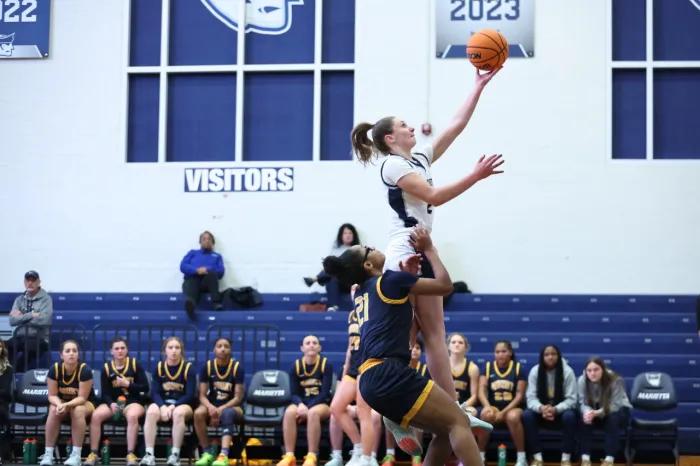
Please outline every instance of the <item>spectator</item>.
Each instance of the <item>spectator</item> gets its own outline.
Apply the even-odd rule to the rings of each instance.
[[[579,399],[581,420],[579,438],[581,457],[581,466],[591,466],[590,451],[590,442],[594,428],[602,428],[606,432],[604,450],[606,455],[601,466],[613,466],[615,454],[619,446],[620,430],[627,423],[631,406],[625,390],[624,381],[619,375],[608,369],[600,357],[590,357],[586,363],[584,374],[579,377],[578,381]]]
[[[525,449],[524,430],[522,424],[522,409],[527,381],[526,383],[524,372],[520,367],[520,363],[516,362],[511,342],[504,340],[496,342],[494,352],[495,360],[486,363],[485,374],[480,377],[479,399],[483,407],[481,414],[482,420],[496,426],[505,424],[509,430],[517,451],[517,457],[516,466],[527,466],[527,461]],[[478,443],[482,459],[485,465],[485,450],[490,436],[487,432],[478,436]]]
[[[342,296],[350,294],[350,289],[343,287],[338,280],[321,271],[317,276],[304,278],[306,285],[310,287],[315,283],[326,287],[328,306],[328,311],[337,311],[341,303]],[[360,244],[359,236],[355,227],[349,223],[344,223],[338,230],[337,235],[329,255],[337,257],[352,246]]]
[[[218,282],[223,276],[225,272],[222,256],[214,251],[215,238],[209,231],[205,231],[199,236],[200,249],[190,250],[181,261],[180,270],[184,275],[183,292],[186,298],[185,309],[189,318],[194,319],[196,306],[199,301],[201,292],[210,293],[213,306],[215,310],[223,310],[222,297]]]
[[[317,337],[313,335],[309,335],[303,338],[301,349],[303,356],[295,361],[290,371],[290,384],[292,395],[292,404],[288,406],[284,414],[282,429],[285,449],[285,454],[276,466],[296,466],[295,447],[297,442],[298,424],[307,423],[307,434],[308,452],[304,459],[303,466],[316,466],[320,440],[322,430],[321,423],[330,417],[330,392],[332,387],[333,371],[332,365],[320,353],[322,348]]]
[[[577,423],[577,382],[574,372],[565,362],[558,347],[554,345],[547,345],[542,348],[539,358],[539,363],[530,370],[526,394],[527,408],[523,414],[522,418],[528,449],[533,455],[531,466],[543,466],[542,450],[539,439],[538,428],[561,430],[563,434],[562,447],[561,466],[571,466],[571,456],[574,446]]]
[[[15,299],[9,317],[9,324],[16,328],[13,333],[13,337],[7,342],[8,358],[15,368],[16,372],[23,372],[47,351],[53,310],[52,298],[41,286],[41,281],[38,272],[31,270],[24,275],[24,284],[26,291]],[[24,353],[22,358],[17,358],[20,351]]]

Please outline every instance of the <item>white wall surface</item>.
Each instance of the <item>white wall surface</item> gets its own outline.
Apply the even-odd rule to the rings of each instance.
[[[304,292],[302,276],[317,272],[341,222],[354,222],[366,243],[384,248],[388,227],[377,170],[340,162],[295,164],[295,191],[284,193],[190,194],[182,190],[183,168],[194,164],[125,164],[125,0],[62,0],[53,2],[52,59],[5,62],[0,66],[0,107],[7,119],[0,132],[0,210],[2,214],[0,291],[17,291],[27,269],[39,269],[46,288],[64,291],[175,291],[180,289],[179,261],[204,229],[212,230],[228,267],[226,282],[230,285],[256,284],[263,292]],[[535,59],[512,59],[486,89],[469,127],[432,171],[437,186],[468,174],[480,153],[504,153],[507,173],[479,184],[463,196],[436,210],[434,239],[454,279],[465,280],[478,293],[697,293],[700,280],[700,165],[689,162],[611,162],[607,155],[607,2],[537,0]],[[397,115],[419,128],[422,122],[431,122],[438,133],[473,86],[473,67],[465,60],[435,60],[429,0],[357,0],[355,119],[373,121],[385,115]]]

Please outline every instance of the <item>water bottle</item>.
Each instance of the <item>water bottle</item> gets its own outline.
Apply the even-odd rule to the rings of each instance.
[[[110,465],[111,456],[110,449],[110,442],[107,438],[103,443],[101,454],[101,459],[102,465]]]
[[[212,455],[216,457],[218,455],[219,451],[219,443],[217,440],[213,440],[211,443],[211,447]]]
[[[126,398],[123,396],[119,396],[116,403],[118,406],[118,410],[113,416],[113,420],[116,421],[122,419],[123,415],[123,409],[126,403]]]
[[[500,444],[498,448],[498,466],[506,466],[507,464],[507,452],[506,447],[504,444]]]
[[[31,446],[29,438],[25,438],[23,442],[23,464],[31,464]]]
[[[37,464],[37,440],[35,439],[30,439],[30,463],[33,464]]]
[[[66,455],[67,459],[71,455],[73,447],[72,443],[72,439],[73,438],[69,437],[66,444]]]
[[[166,457],[170,457],[170,456],[172,453],[173,446],[173,442],[172,439],[168,439],[166,446]]]

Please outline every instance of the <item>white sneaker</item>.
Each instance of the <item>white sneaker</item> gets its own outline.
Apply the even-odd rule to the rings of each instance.
[[[515,466],[528,466],[527,459],[525,458],[520,458],[516,460]]]
[[[370,462],[370,466],[379,466],[379,464],[376,457],[372,456]]]
[[[171,454],[168,458],[166,464],[169,466],[180,466],[180,457],[179,455]]]
[[[362,451],[360,450],[355,450],[353,449],[351,453],[351,459],[344,465],[347,466],[358,466],[360,463],[362,456]]]
[[[50,466],[54,465],[54,455],[49,455],[45,453],[40,457],[40,466]]]
[[[332,459],[327,462],[326,462],[324,466],[343,466],[343,461],[342,457],[333,457]]]
[[[155,466],[156,464],[156,460],[154,455],[148,453],[144,455],[139,464],[141,466]]]
[[[81,466],[81,458],[79,454],[75,453],[71,453],[71,454],[66,460],[64,463],[65,466]]]

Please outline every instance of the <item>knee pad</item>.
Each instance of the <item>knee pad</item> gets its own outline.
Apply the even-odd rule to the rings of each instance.
[[[234,424],[238,417],[238,410],[234,408],[228,408],[223,411],[221,415],[220,424],[222,428],[222,435],[232,435],[233,429]]]

